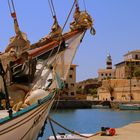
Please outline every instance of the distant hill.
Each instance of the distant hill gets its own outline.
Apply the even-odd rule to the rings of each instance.
[[[97,89],[100,85],[100,83],[99,83],[97,78],[91,79],[93,78],[85,80],[84,80],[76,83],[77,89],[77,93],[81,94],[85,93],[83,94],[90,94],[91,92],[95,92],[96,89],[97,91]]]
[[[97,83],[98,82],[98,78],[92,78],[94,79],[91,78],[89,79],[84,80],[76,83],[79,84],[86,84]]]

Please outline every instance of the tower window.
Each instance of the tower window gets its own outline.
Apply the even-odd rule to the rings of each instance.
[[[112,62],[107,62],[107,65],[112,65]]]
[[[74,70],[75,69],[71,67],[70,70]]]
[[[138,59],[138,55],[136,53],[135,58],[136,59]]]

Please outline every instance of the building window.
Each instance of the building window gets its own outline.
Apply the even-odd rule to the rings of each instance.
[[[104,76],[103,72],[101,75],[102,76]]]
[[[68,83],[66,83],[65,86],[65,88],[68,88]]]
[[[71,92],[71,96],[74,96],[74,92]]]
[[[111,73],[109,75],[111,78]]]
[[[74,83],[71,83],[71,86],[74,87]]]
[[[135,55],[135,59],[138,59],[138,55]]]
[[[75,69],[71,67],[70,70],[74,70]]]
[[[129,62],[126,62],[126,65],[129,65]]]
[[[72,78],[72,75],[69,75],[69,78]]]
[[[63,93],[67,96],[68,96],[68,92]]]
[[[107,72],[106,75],[107,76],[108,76]]]

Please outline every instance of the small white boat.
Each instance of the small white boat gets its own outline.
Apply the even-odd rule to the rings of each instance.
[[[56,135],[57,140],[82,140],[86,139],[86,138],[78,136],[79,135],[72,134],[58,133],[60,134]],[[55,137],[54,136],[50,136],[47,140],[55,140]],[[81,135],[89,137],[94,134],[81,134]]]
[[[91,108],[96,109],[109,109],[109,106],[97,105],[92,105]]]

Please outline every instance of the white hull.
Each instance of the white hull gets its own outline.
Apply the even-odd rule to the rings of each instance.
[[[53,100],[45,102],[36,108],[30,110],[30,111],[23,113],[25,114],[20,115],[17,117],[10,120],[8,120],[2,124],[0,124],[0,140],[36,140],[41,129],[42,128],[47,117],[53,102]],[[16,112],[19,113],[21,112]],[[14,114],[13,115],[14,117]]]

